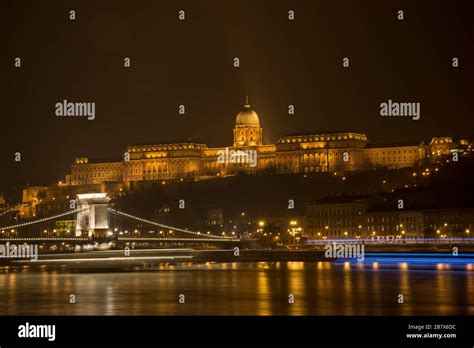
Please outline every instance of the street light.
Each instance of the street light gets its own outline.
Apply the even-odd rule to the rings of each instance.
[[[289,230],[290,234],[293,238],[293,244],[297,243],[296,242],[296,233],[297,231],[301,231],[301,228],[297,228],[297,221],[295,220],[290,220],[291,230]]]

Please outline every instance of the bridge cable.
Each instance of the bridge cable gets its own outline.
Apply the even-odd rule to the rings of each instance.
[[[112,213],[117,215],[121,215],[132,219],[153,225],[172,230],[175,230],[181,232],[195,235],[199,235],[201,237],[205,237],[210,239],[214,238],[215,239],[224,239],[222,240],[234,239],[231,237],[226,237],[210,235],[203,234],[192,231],[187,230],[162,224],[152,221],[141,218],[119,211],[109,208],[107,210]]]
[[[59,217],[61,217],[69,215],[87,210],[88,208],[80,208],[82,209],[77,209],[66,212],[49,217],[26,222],[24,223],[9,226],[1,227],[0,226],[0,230],[4,230],[17,228],[31,225],[55,219]]]

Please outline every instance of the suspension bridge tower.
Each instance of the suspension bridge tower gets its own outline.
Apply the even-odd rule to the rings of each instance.
[[[77,194],[76,207],[79,211],[77,215],[75,236],[79,237],[83,236],[94,237],[107,237],[109,230],[108,217],[107,210],[110,199],[105,193],[89,193],[85,194]]]

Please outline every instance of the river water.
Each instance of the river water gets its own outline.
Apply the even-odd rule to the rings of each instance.
[[[27,269],[12,270],[6,267],[0,268],[0,315],[474,315],[474,271],[472,263],[455,268],[448,264],[433,264],[419,268],[406,263],[387,265],[377,263],[283,262],[262,263],[219,263],[164,265],[155,270],[149,271],[99,273],[70,273],[59,271],[34,271]],[[71,293],[75,295],[75,303],[70,303]],[[403,304],[398,303],[400,293],[403,295]],[[289,296],[294,295],[294,303],[289,303]],[[180,294],[184,295],[184,303],[179,302]]]

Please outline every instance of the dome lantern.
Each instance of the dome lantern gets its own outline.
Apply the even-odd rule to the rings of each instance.
[[[239,112],[236,118],[236,122],[235,123],[236,127],[242,126],[247,127],[247,126],[254,127],[260,127],[259,117],[257,113],[252,109],[248,101],[248,95],[246,98],[246,102],[243,109]]]

